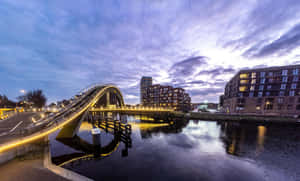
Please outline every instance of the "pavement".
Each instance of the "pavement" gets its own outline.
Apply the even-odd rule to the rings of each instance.
[[[35,153],[35,154],[28,155],[21,157],[19,157],[11,161],[4,164],[0,165],[1,181],[24,181],[22,180],[39,181],[41,180],[46,181],[64,181],[68,180],[56,174],[44,167],[43,162],[43,156],[44,155]]]

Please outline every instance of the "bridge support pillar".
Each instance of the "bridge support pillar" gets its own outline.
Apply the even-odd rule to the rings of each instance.
[[[110,93],[108,91],[106,94],[106,106],[109,107],[110,103]]]

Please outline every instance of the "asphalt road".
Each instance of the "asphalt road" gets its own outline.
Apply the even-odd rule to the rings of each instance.
[[[19,132],[30,124],[32,123],[32,117],[36,115],[38,113],[17,113],[17,114],[7,119],[3,120],[0,121],[0,139],[1,141],[1,136],[5,134],[6,133],[15,133]]]

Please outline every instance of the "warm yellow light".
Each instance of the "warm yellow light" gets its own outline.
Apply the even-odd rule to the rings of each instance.
[[[53,128],[46,129],[40,132],[32,134],[33,135],[27,136],[25,137],[16,141],[13,141],[3,144],[0,145],[0,152],[1,152],[14,148],[18,146],[32,142],[40,139],[54,132],[73,121],[75,119],[79,116],[90,107],[94,106],[94,101],[99,99],[107,89],[112,88],[118,89],[118,88],[111,86],[107,86],[99,91],[95,97],[83,108],[80,111],[73,115],[68,119],[67,119],[59,125]]]
[[[239,89],[240,92],[243,92],[247,90],[247,86],[240,86]]]
[[[244,73],[242,73],[241,75],[240,73],[240,78],[248,78],[248,74]]]

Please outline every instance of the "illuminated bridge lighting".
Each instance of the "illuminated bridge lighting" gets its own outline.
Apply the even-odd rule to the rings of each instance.
[[[52,124],[51,126],[44,129],[38,132],[36,132],[28,136],[24,136],[21,138],[17,138],[14,140],[0,145],[0,152],[3,152],[13,148],[39,140],[61,128],[70,123],[74,120],[80,116],[91,107],[93,107],[97,101],[98,100],[103,96],[105,96],[105,94],[109,89],[113,89],[118,91],[122,99],[121,104],[124,105],[123,98],[120,91],[117,87],[108,85],[104,87],[102,86],[94,87],[94,89],[90,89],[85,93],[90,93],[90,91],[94,90],[98,91],[95,96],[91,98],[91,97],[87,96],[77,101],[86,103],[79,107],[76,107],[73,112],[69,115],[65,117],[65,112],[63,109],[60,113],[59,111],[58,113],[61,118],[57,123],[58,124]]]
[[[93,108],[89,111],[96,112],[111,112],[109,111],[116,112],[120,112],[124,111],[128,112],[132,111],[133,112],[174,112],[174,110],[170,108],[153,107],[112,107],[101,107],[99,108]]]

